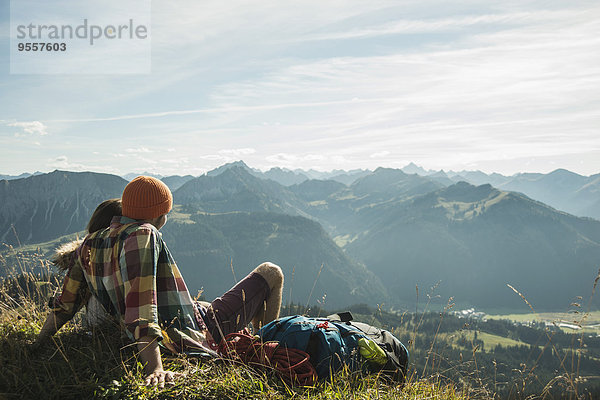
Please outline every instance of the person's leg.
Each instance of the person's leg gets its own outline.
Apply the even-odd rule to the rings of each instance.
[[[254,329],[260,329],[263,325],[272,321],[278,318],[281,306],[284,277],[283,273],[280,267],[272,263],[267,262],[260,265],[252,271],[261,275],[265,280],[269,286],[270,290],[270,294],[262,306],[252,318],[252,322]]]
[[[278,317],[280,308],[283,285],[283,274],[277,265],[270,263],[262,263],[232,288],[221,296],[213,301],[203,317],[212,336],[217,343],[227,334],[241,330],[252,320],[256,330],[263,324],[267,323]]]

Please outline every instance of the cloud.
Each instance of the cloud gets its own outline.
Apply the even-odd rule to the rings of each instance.
[[[138,148],[127,148],[125,151],[128,153],[136,153],[140,154],[145,153],[152,153],[153,151],[145,147],[142,147]]]
[[[599,150],[597,130],[600,120],[596,105],[600,102],[600,31],[598,6],[592,4],[546,2],[493,5],[469,1],[452,7],[442,2],[322,2],[307,0],[312,6],[297,7],[272,0],[258,4],[190,2],[179,8],[159,3],[153,27],[153,85],[141,85],[137,77],[105,77],[92,81],[78,78],[44,79],[30,83],[49,86],[30,99],[16,81],[10,84],[4,99],[6,116],[19,116],[16,104],[27,103],[41,114],[28,117],[51,127],[52,135],[89,133],[88,148],[110,155],[103,143],[118,139],[118,132],[142,132],[154,141],[133,140],[123,145],[117,162],[135,165],[144,161],[138,157],[158,158],[163,151],[139,148],[141,142],[154,149],[177,148],[164,158],[188,156],[192,165],[230,162],[242,158],[248,162],[307,167],[316,166],[354,168],[413,161],[439,165],[482,160],[573,153],[583,148]],[[131,106],[135,104],[155,104],[154,108]],[[260,15],[261,24],[247,23]],[[157,108],[162,104],[178,104],[172,108]],[[201,91],[189,91],[189,87],[202,87]]]
[[[382,158],[387,156],[391,154],[389,151],[379,151],[381,152],[374,153],[370,155],[370,158]]]
[[[220,150],[215,154],[195,155],[194,159],[209,161],[213,164],[212,162],[223,163],[228,163],[239,160],[243,157],[251,156],[251,155],[256,153],[256,149],[252,148],[239,148],[235,149],[224,149]],[[212,165],[215,167],[219,165]]]
[[[590,13],[567,10],[461,18],[441,21],[439,29],[462,25],[477,27],[470,34],[449,40],[441,36],[435,46],[420,46],[406,50],[399,48],[382,55],[333,57],[300,62],[271,71],[260,78],[223,85],[214,98],[218,104],[226,104],[230,107],[251,105],[258,108],[264,102],[284,104],[292,96],[297,103],[321,103],[313,108],[278,111],[277,116],[279,137],[272,134],[272,138],[302,154],[322,149],[349,149],[353,161],[360,157],[364,163],[383,157],[382,149],[393,149],[394,159],[455,161],[461,159],[484,160],[490,157],[517,157],[523,154],[562,154],[584,148],[598,148],[597,126],[600,122],[600,115],[593,105],[600,101],[599,45],[600,25],[594,22],[597,8]],[[291,164],[300,162],[301,158],[274,151],[268,161]],[[494,21],[494,27],[484,26]]]
[[[567,18],[577,17],[579,13],[575,10],[546,11],[538,10],[534,12],[507,13],[457,16],[450,18],[412,19],[403,19],[370,27],[306,36],[297,40],[302,41],[331,40],[349,39],[370,38],[380,36],[400,34],[411,34],[445,32],[480,26],[487,28],[493,25],[503,25],[528,24],[560,20]]]
[[[277,164],[291,164],[296,163],[307,160],[315,161],[316,160],[321,160],[325,159],[325,155],[316,155],[312,154],[308,155],[303,155],[305,156],[295,154],[287,153],[277,153],[279,154],[274,154],[266,157],[266,161]]]
[[[273,104],[251,105],[228,106],[183,110],[173,110],[151,113],[145,113],[92,118],[60,119],[56,119],[46,120],[46,122],[67,123],[92,122],[104,122],[156,118],[183,116],[197,114],[211,114],[243,112],[275,111],[284,109],[305,108],[309,108],[325,106],[375,102],[380,99],[363,99],[354,98],[347,100],[323,101],[298,102],[280,103]]]
[[[189,161],[190,160],[183,158],[185,159],[164,159],[160,160],[160,163],[163,164],[167,164],[172,166],[175,165],[183,165],[188,163]]]
[[[52,159],[48,160],[48,166],[52,168],[66,170],[77,171],[90,170],[93,168],[87,168],[83,165],[78,163],[73,163],[69,162],[68,156],[62,155]]]
[[[17,136],[22,136],[26,134],[30,135],[35,134],[43,136],[48,134],[46,125],[39,121],[30,121],[26,122],[18,122],[8,123],[7,126],[13,127],[17,127],[22,129],[24,133],[18,133]]]
[[[219,154],[226,156],[240,157],[241,156],[250,155],[256,153],[256,150],[253,148],[241,148],[239,149],[224,149],[219,151]]]
[[[198,159],[213,161],[225,161],[229,160],[229,158],[221,155],[211,154],[208,155],[198,156]]]
[[[263,167],[270,167],[277,166],[289,168],[305,168],[326,169],[330,166],[350,165],[350,160],[344,155],[339,153],[327,152],[319,154],[310,153],[304,154],[283,153],[283,152],[268,156],[264,159],[271,164]]]
[[[160,163],[156,160],[144,157],[139,157],[140,162],[145,163],[143,164],[156,165]]]

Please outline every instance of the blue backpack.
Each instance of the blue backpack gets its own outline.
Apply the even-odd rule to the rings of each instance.
[[[271,322],[258,331],[258,335],[264,341],[278,341],[280,346],[301,350],[309,354],[311,363],[314,367],[320,379],[326,379],[346,365],[353,371],[359,366],[358,339],[365,336],[357,330],[353,330],[341,324],[333,322],[326,318],[311,318],[298,315],[278,319]]]
[[[366,324],[356,323],[351,323],[352,317],[350,313],[346,312],[330,316],[326,318],[312,318],[299,315],[284,317],[269,323],[257,332],[262,341],[274,341],[279,342],[279,346],[300,350],[309,354],[311,363],[314,367],[320,379],[328,379],[335,373],[344,367],[352,371],[376,372],[383,369],[385,373],[397,381],[403,381],[408,361],[408,353],[403,345],[388,332]],[[384,350],[388,359],[387,363],[384,367],[380,366],[375,370],[370,369],[370,365],[362,360],[359,352],[358,341],[361,337],[373,340]],[[393,346],[382,342],[384,338],[393,342]],[[393,354],[396,351],[399,355]]]

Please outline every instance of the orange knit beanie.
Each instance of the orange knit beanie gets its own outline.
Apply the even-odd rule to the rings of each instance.
[[[138,176],[126,185],[122,195],[122,214],[127,217],[140,220],[153,219],[167,213],[172,209],[173,199],[170,189],[161,181],[155,178],[146,176]]]

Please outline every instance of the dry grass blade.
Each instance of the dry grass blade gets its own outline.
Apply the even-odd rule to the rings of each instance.
[[[507,286],[511,289],[518,295],[522,298],[522,299],[529,307],[534,314],[535,312],[535,311],[533,307],[522,293],[520,292],[511,285],[507,283]]]
[[[324,267],[324,264],[322,263],[315,279],[312,287],[308,297],[306,305],[306,309],[308,309],[312,295],[316,286],[318,279]]]

